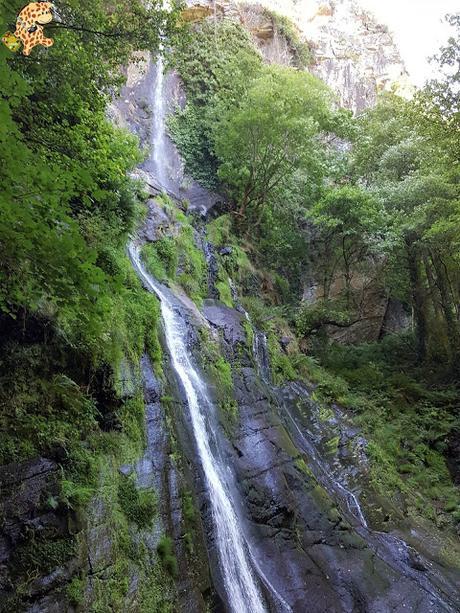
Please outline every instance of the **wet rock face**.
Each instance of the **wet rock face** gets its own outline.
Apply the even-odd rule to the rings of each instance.
[[[246,343],[246,335],[242,323],[244,320],[244,316],[234,309],[228,307],[217,300],[208,299],[204,301],[203,308],[203,312],[207,320],[215,327],[223,331],[224,339],[233,346],[238,342]]]
[[[7,465],[0,467],[0,514],[2,521],[0,536],[0,611],[13,611],[17,605],[7,599],[13,598],[29,561],[34,562],[36,557],[31,548],[36,544],[57,542],[62,543],[69,537],[69,519],[62,509],[57,508],[59,467],[55,461],[41,457],[32,460]],[[63,555],[62,564],[48,572],[36,573],[37,578],[27,584],[27,593],[34,604],[29,610],[44,613],[70,610],[64,593],[59,592],[69,581],[74,571],[74,561],[65,559]]]
[[[262,384],[251,368],[244,368],[234,377],[235,389],[240,411],[240,423],[233,439],[234,456],[233,463],[244,497],[255,545],[256,557],[264,575],[296,613],[304,613],[306,602],[311,613],[365,611],[399,611],[402,602],[409,611],[436,612],[453,610],[439,600],[433,586],[425,587],[423,579],[431,565],[416,553],[402,545],[364,527],[354,518],[345,514],[335,499],[330,497],[309,469],[313,459],[294,442],[293,431],[280,419],[283,408],[276,405],[270,391]],[[291,389],[288,393],[295,405],[299,398]],[[337,445],[345,446],[344,440]]]
[[[185,104],[185,96],[178,75],[172,71],[164,76],[161,92],[156,87],[158,64],[148,53],[139,53],[126,69],[127,83],[122,89],[120,97],[111,104],[108,110],[109,118],[117,125],[129,130],[138,137],[142,145],[151,148],[154,135],[152,129],[155,106],[159,102],[154,97],[160,95],[166,117]],[[179,202],[185,200],[189,201],[190,209],[204,212],[223,199],[218,194],[209,192],[185,174],[183,162],[174,144],[167,134],[166,130],[163,155],[164,173],[163,181],[160,186],[157,169],[151,155],[143,164],[141,168],[136,170],[135,175],[142,179],[148,191],[153,197],[165,190],[171,198]],[[215,15],[222,15],[223,11],[218,10]]]
[[[232,364],[234,396],[238,404],[239,416],[230,436],[227,461],[233,468],[243,503],[242,529],[247,532],[259,573],[275,590],[267,595],[273,610],[279,610],[281,599],[296,613],[311,613],[364,611],[375,612],[399,611],[403,602],[405,610],[423,613],[455,610],[441,600],[436,588],[424,579],[432,571],[432,564],[393,536],[371,530],[360,512],[357,498],[339,493],[359,491],[367,479],[366,441],[336,406],[326,412],[311,400],[308,389],[295,382],[277,388],[261,380],[256,368],[246,360],[243,366],[240,360],[242,339],[234,332],[240,321],[238,312],[211,300],[203,310],[211,324],[221,331],[223,352]]]

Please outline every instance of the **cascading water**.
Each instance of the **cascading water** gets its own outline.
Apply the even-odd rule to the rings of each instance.
[[[139,248],[132,243],[129,248],[129,253],[135,269],[149,291],[155,293],[161,301],[161,309],[166,340],[174,372],[185,393],[198,454],[204,474],[210,502],[219,559],[230,610],[235,613],[264,613],[266,608],[251,566],[250,553],[241,529],[241,523],[235,509],[235,502],[232,498],[229,485],[219,458],[212,448],[210,442],[212,438],[207,426],[206,413],[213,410],[212,402],[206,385],[194,367],[185,343],[187,330],[181,314],[174,306],[174,299],[169,297],[166,290],[148,274],[141,262]],[[166,111],[164,96],[164,76],[163,59],[161,53],[157,59],[152,103],[153,118],[151,145],[152,171],[160,187],[167,189],[169,180],[167,165],[165,121]]]
[[[251,567],[248,550],[242,534],[239,520],[218,458],[211,448],[206,423],[206,410],[212,410],[212,403],[206,385],[194,367],[184,341],[186,331],[183,319],[161,286],[147,272],[141,262],[138,248],[131,244],[129,251],[133,264],[148,289],[156,294],[161,302],[161,309],[166,340],[173,368],[185,392],[195,439],[199,456],[205,477],[210,501],[217,545],[222,572],[230,608],[235,613],[262,613],[266,610]]]
[[[264,551],[258,542],[248,540],[242,528],[244,517],[239,511],[239,499],[232,475],[220,455],[221,448],[210,424],[215,411],[207,386],[194,366],[186,344],[187,325],[183,315],[183,306],[170,291],[150,276],[141,263],[139,248],[134,243],[128,248],[133,264],[148,290],[156,294],[160,299],[166,341],[174,372],[184,393],[190,415],[191,428],[204,477],[204,484],[209,500],[214,538],[228,609],[234,613],[263,613],[268,609],[259,586],[265,585],[267,598],[277,611],[307,610],[296,608],[294,601],[289,600],[291,590],[294,595],[302,593],[302,586],[295,585],[296,564],[293,560],[293,582],[287,597],[275,569],[270,568],[270,557],[267,566],[263,557]],[[298,449],[311,459],[311,469],[315,477],[354,526],[354,530],[378,559],[405,580],[424,592],[430,603],[430,611],[450,611],[459,610],[445,603],[444,595],[449,593],[449,585],[442,576],[428,570],[422,573],[408,563],[410,552],[406,544],[395,536],[373,531],[368,527],[357,496],[336,479],[321,456],[321,450],[316,448],[315,442],[297,421],[296,412],[292,414],[280,395],[281,419]],[[152,71],[151,105],[154,113],[151,142],[152,152],[146,168],[163,190],[178,189],[178,176],[168,164],[168,149],[170,145],[165,129],[166,103],[163,60],[160,56]],[[253,348],[258,376],[276,397],[278,391],[272,386],[267,340],[264,334],[256,331]],[[280,569],[279,577],[286,578],[290,586],[290,563],[285,576]],[[197,204],[201,203],[202,191],[195,190]],[[305,394],[299,388],[296,393],[300,398]],[[325,590],[329,590],[329,585],[323,584]],[[306,558],[307,569],[310,561]],[[267,431],[267,425],[261,431]]]
[[[271,381],[271,375],[269,361],[269,357],[266,334],[255,329],[254,334],[253,351],[259,375],[265,383],[269,384]]]
[[[165,119],[166,112],[165,103],[163,92],[164,88],[164,71],[162,50],[161,48],[156,62],[155,79],[153,90],[153,97],[152,101],[153,115],[151,145],[152,154],[150,159],[153,163],[153,171],[161,187],[167,187],[168,179],[166,162],[167,158],[166,151],[166,142]]]

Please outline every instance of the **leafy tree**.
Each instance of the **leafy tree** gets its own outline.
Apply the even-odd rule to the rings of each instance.
[[[429,353],[438,351],[443,345],[447,346],[451,362],[457,361],[459,332],[456,312],[457,296],[455,291],[456,267],[456,231],[453,226],[449,236],[452,242],[449,246],[441,239],[439,229],[444,229],[456,218],[458,205],[458,188],[443,152],[448,143],[441,138],[440,131],[435,141],[420,117],[419,101],[407,102],[392,96],[383,97],[377,108],[365,114],[359,122],[360,127],[354,150],[354,170],[366,183],[379,200],[386,214],[386,231],[392,240],[387,244],[390,253],[402,252],[405,265],[399,270],[399,276],[407,287],[407,296],[414,313],[419,359],[424,360]],[[451,215],[446,219],[445,214],[449,209]]]
[[[309,215],[316,227],[320,231],[319,266],[324,272],[324,297],[328,300],[332,281],[337,273],[343,274],[345,282],[345,291],[347,307],[351,308],[352,296],[352,282],[353,274],[359,271],[366,259],[377,253],[377,234],[381,227],[381,218],[376,200],[368,193],[358,187],[349,185],[329,190],[309,211]]]
[[[127,263],[124,249],[128,235],[135,222],[140,188],[126,175],[141,158],[136,138],[110,124],[106,114],[107,105],[124,81],[120,66],[138,49],[157,52],[161,31],[170,40],[176,33],[177,10],[165,11],[159,3],[125,2],[114,3],[100,0],[90,3],[71,0],[61,7],[56,21],[47,26],[56,42],[50,49],[36,48],[30,57],[11,53],[4,45],[0,45],[0,353],[2,357],[2,391],[0,419],[3,434],[0,455],[2,463],[23,458],[40,452],[53,453],[59,446],[69,455],[99,430],[95,415],[102,421],[109,394],[114,394],[115,376],[124,355],[136,361],[146,346],[154,355],[158,350],[152,318],[156,312],[156,301],[142,291]],[[12,0],[0,7],[0,22],[14,22],[20,3]],[[75,415],[81,406],[81,429]],[[96,389],[99,406],[90,397]],[[61,401],[65,391],[69,401]]]
[[[187,172],[202,184],[212,189],[218,187],[217,169],[219,164],[215,154],[214,127],[221,114],[238,106],[244,93],[252,81],[260,72],[262,65],[262,59],[246,30],[240,25],[228,20],[223,20],[216,23],[205,22],[197,26],[192,37],[181,37],[173,49],[168,62],[180,73],[187,95],[187,101],[184,109],[178,111],[169,119],[169,132],[184,156]]]
[[[91,344],[100,336],[107,312],[109,287],[116,291],[119,282],[103,266],[98,254],[107,244],[122,245],[133,223],[136,189],[126,174],[140,159],[137,143],[133,137],[113,127],[105,116],[108,100],[122,82],[120,67],[136,49],[158,49],[161,28],[166,35],[174,33],[177,12],[163,10],[159,2],[146,6],[140,2],[111,4],[101,0],[89,4],[75,0],[71,0],[60,9],[59,20],[48,25],[56,44],[48,50],[37,48],[30,58],[12,54],[2,45],[0,49],[0,154],[2,161],[0,172],[0,238],[1,262],[0,309],[12,318],[39,311],[53,312],[53,318],[74,335]],[[15,20],[14,1],[1,8],[1,21]],[[95,233],[94,229],[103,226],[106,232]]]
[[[319,134],[330,124],[331,110],[331,95],[326,86],[312,75],[285,68],[272,66],[265,69],[260,77],[255,80],[237,109],[224,114],[215,129],[216,152],[220,162],[219,177],[226,183],[236,216],[252,230],[260,224],[264,207],[272,197],[290,183],[298,172],[302,170],[304,180],[314,185],[319,185],[322,179],[323,159]]]

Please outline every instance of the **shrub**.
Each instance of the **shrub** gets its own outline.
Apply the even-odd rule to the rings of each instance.
[[[124,475],[120,475],[120,480],[118,488],[118,500],[122,510],[125,515],[130,522],[134,522],[139,528],[146,528],[151,524],[156,513],[157,503],[156,497],[153,491],[148,489],[138,489],[132,478]]]
[[[165,535],[161,537],[161,538],[157,546],[157,552],[160,558],[162,564],[166,571],[175,579],[178,575],[178,568],[177,561],[176,557],[174,553],[174,544],[172,538]]]

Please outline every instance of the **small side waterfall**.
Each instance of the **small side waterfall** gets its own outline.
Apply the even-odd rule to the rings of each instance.
[[[268,384],[271,383],[271,374],[269,361],[268,344],[267,337],[262,331],[255,330],[254,333],[253,348],[253,352],[258,372],[263,381]]]
[[[133,265],[147,288],[158,296],[161,302],[161,309],[167,345],[175,373],[184,390],[190,414],[193,431],[201,464],[203,469],[210,501],[215,532],[215,537],[221,565],[221,569],[231,611],[235,613],[262,613],[266,610],[252,570],[247,546],[245,542],[241,527],[219,458],[211,448],[206,416],[207,411],[212,410],[212,403],[206,385],[194,367],[185,343],[186,331],[184,322],[180,314],[161,286],[146,271],[140,260],[139,249],[131,244],[129,251]]]

